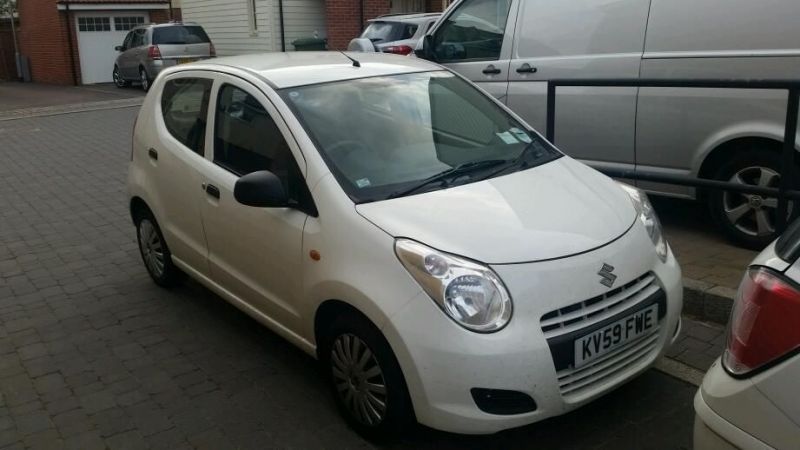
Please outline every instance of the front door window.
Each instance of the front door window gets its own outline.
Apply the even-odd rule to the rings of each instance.
[[[438,62],[477,61],[489,61],[499,59],[503,41],[511,0],[466,0],[446,20],[434,35],[434,53]]]

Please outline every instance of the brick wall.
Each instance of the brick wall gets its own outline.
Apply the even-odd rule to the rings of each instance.
[[[66,14],[58,11],[55,0],[26,0],[18,2],[20,48],[22,55],[27,56],[30,62],[31,74],[33,81],[56,84],[69,85],[80,79],[76,37],[73,32],[74,63],[76,71],[74,77],[70,64],[67,29]]]
[[[326,14],[328,41],[328,48],[332,50],[344,50],[352,39],[356,37],[361,33],[363,24],[360,23],[362,1],[363,1],[363,18],[367,20],[389,12],[390,0],[326,0]]]
[[[169,11],[165,9],[160,10],[153,10],[149,11],[149,19],[151,23],[165,23],[170,21],[169,16]],[[178,19],[172,19],[175,20],[180,20]],[[174,15],[174,9],[173,12]]]

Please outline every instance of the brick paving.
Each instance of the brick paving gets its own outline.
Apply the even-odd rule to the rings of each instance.
[[[158,288],[149,280],[141,264],[127,210],[124,177],[130,149],[130,133],[135,107],[0,122],[0,180],[0,338],[0,449],[205,448],[358,448],[371,447],[342,424],[313,360],[192,281],[171,291]],[[390,447],[449,448],[528,448],[534,443],[544,448],[688,448],[691,442],[692,400],[696,388],[653,370],[597,402],[567,416],[489,437],[462,437],[422,429]],[[688,326],[682,351],[674,356],[688,360],[696,340],[707,342],[718,338]]]

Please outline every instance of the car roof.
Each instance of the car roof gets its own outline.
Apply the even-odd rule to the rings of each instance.
[[[441,16],[441,13],[415,13],[411,14],[392,14],[380,16],[370,20],[367,22],[412,22],[417,23],[422,22],[428,19],[435,19]]]
[[[175,22],[157,23],[149,23],[138,26],[134,28],[142,28],[146,29],[151,28],[156,28],[176,26],[201,26],[195,22],[185,22],[173,21]]]
[[[388,54],[376,52],[372,53],[356,52],[320,51],[318,52],[290,52],[254,54],[215,58],[192,64],[179,66],[188,69],[207,65],[210,69],[230,67],[239,68],[257,74],[277,89],[291,87],[360,78],[437,70],[442,70],[441,66],[413,57]],[[348,56],[360,62],[360,67],[356,67]]]

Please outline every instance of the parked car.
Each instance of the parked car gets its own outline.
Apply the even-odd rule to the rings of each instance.
[[[767,247],[751,264],[744,275],[735,300],[728,329],[727,345],[721,358],[714,363],[706,375],[694,401],[696,414],[694,437],[695,450],[746,449],[795,449],[800,447],[800,391],[797,386],[800,375],[800,248],[800,221],[796,221],[774,244]]]
[[[164,68],[214,57],[215,49],[204,29],[200,25],[189,22],[171,22],[163,24],[148,24],[134,28],[126,35],[123,44],[114,48],[121,53],[116,58],[113,70],[113,79],[117,87],[127,87],[133,82],[138,82],[146,92],[155,78]]]
[[[413,418],[431,427],[459,433],[489,433],[563,414],[605,394],[650,367],[678,335],[682,302],[681,272],[644,192],[616,182],[559,152],[516,115],[459,76],[424,60],[374,53],[310,52],[227,57],[164,70],[145,99],[135,125],[128,181],[131,211],[144,264],[155,283],[169,287],[186,273],[323,363],[337,402],[351,426],[370,437],[393,433]]]
[[[365,47],[360,44],[358,40],[367,40],[371,42],[374,51],[404,55],[412,54],[418,42],[442,14],[438,13],[416,13],[414,14],[403,14],[385,15],[368,21],[368,25],[359,37],[350,42],[348,50],[359,50],[363,51]]]
[[[563,2],[548,0],[460,0],[452,5],[425,38],[417,53],[460,73],[492,94],[538,129],[545,129],[547,80],[555,79],[795,79],[800,71],[800,27],[795,26],[800,16],[797,0],[771,0],[768,6],[748,0],[581,0]],[[708,178],[760,186],[777,187],[780,181],[780,156],[786,113],[786,91],[679,88],[648,88],[566,87],[558,89],[554,140],[568,154],[597,168],[609,168]],[[761,249],[775,238],[777,201],[754,196],[720,192],[700,193],[693,188],[640,181],[638,186],[652,193],[704,200],[719,227],[736,242]]]

